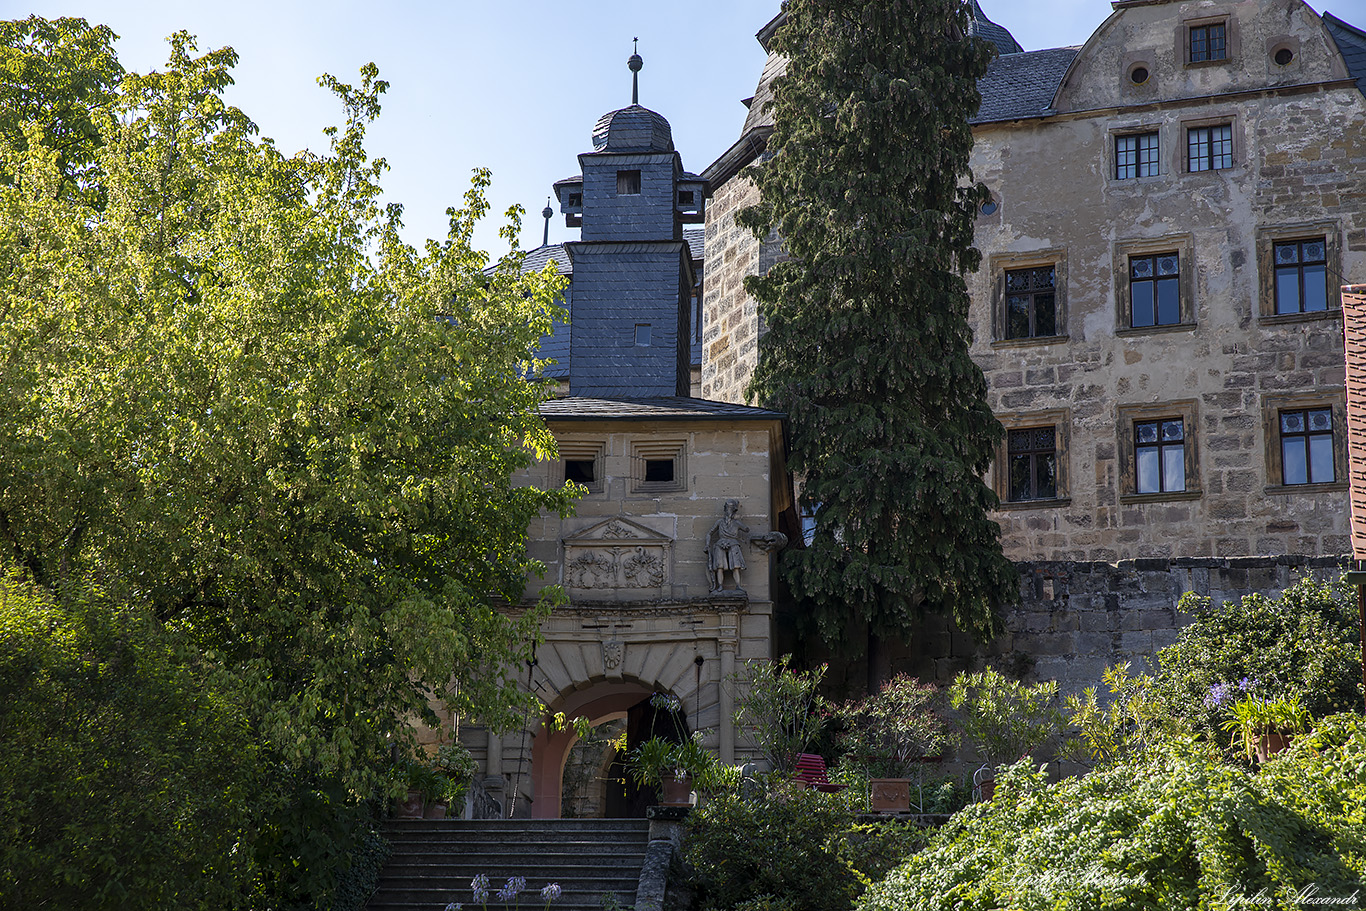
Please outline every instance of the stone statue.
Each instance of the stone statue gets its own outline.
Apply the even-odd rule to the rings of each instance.
[[[724,587],[723,579],[726,571],[732,572],[736,590],[742,592],[740,574],[747,566],[743,550],[743,542],[747,539],[749,527],[737,519],[739,500],[729,499],[725,502],[723,516],[715,524],[707,536],[707,567],[710,574],[711,591],[721,591]]]

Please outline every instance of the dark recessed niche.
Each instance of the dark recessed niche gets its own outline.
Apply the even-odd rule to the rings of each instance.
[[[693,205],[695,197],[693,191],[679,191],[678,196],[678,201],[680,205]]]
[[[565,480],[587,485],[595,482],[595,461],[591,459],[568,459],[564,461],[565,475]]]
[[[993,200],[988,200],[980,205],[980,214],[988,216],[995,214],[998,210],[998,204]]]
[[[1142,85],[1148,81],[1150,73],[1146,66],[1136,66],[1130,71],[1129,76],[1131,82],[1136,85]]]
[[[1276,64],[1280,66],[1286,66],[1292,62],[1294,58],[1294,52],[1288,48],[1283,47],[1276,50],[1273,55],[1273,59]]]
[[[647,459],[645,463],[645,474],[644,481],[649,482],[672,482],[674,478],[674,461],[670,459],[661,460],[657,459]]]

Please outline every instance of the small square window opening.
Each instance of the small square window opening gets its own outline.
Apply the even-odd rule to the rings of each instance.
[[[651,324],[636,324],[635,329],[635,342],[636,346],[647,347],[651,344]]]
[[[1188,170],[1194,172],[1232,168],[1233,161],[1233,145],[1231,124],[1207,127],[1191,128],[1187,131],[1188,145]]]
[[[1328,306],[1328,289],[1326,277],[1326,261],[1327,245],[1323,237],[1312,240],[1274,243],[1273,256],[1275,272],[1275,305],[1277,314],[1305,313],[1326,310]]]
[[[1057,456],[1055,427],[1010,430],[1008,438],[1009,478],[1009,499],[1014,502],[1049,499],[1057,497]]]
[[[1138,328],[1162,325],[1174,325],[1180,323],[1179,266],[1179,257],[1177,253],[1130,257],[1130,277],[1131,327]]]
[[[593,484],[596,480],[596,465],[594,459],[566,459],[564,463],[565,473],[565,480],[587,485]]]
[[[1189,33],[1189,61],[1195,63],[1227,59],[1226,24],[1221,22],[1191,27]]]
[[[1186,487],[1185,478],[1185,452],[1184,423],[1182,419],[1138,422],[1134,425],[1135,441],[1136,487],[1138,493],[1150,493],[1184,491]]]
[[[1115,136],[1116,164],[1116,178],[1122,180],[1143,177],[1155,176],[1159,174],[1159,134],[1155,132],[1138,134]]]
[[[618,170],[617,175],[617,195],[639,195],[641,191],[641,170]]]
[[[674,459],[646,459],[645,464],[644,482],[672,482],[674,478]]]
[[[1011,339],[1057,336],[1055,266],[1050,266],[1006,271],[1005,276],[1006,298],[1006,338]]]
[[[1320,408],[1279,412],[1282,462],[1282,481],[1285,486],[1335,482],[1332,408]]]

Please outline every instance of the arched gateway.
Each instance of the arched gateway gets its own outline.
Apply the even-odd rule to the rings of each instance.
[[[570,599],[547,620],[528,684],[550,710],[598,724],[623,721],[655,692],[678,696],[693,727],[724,762],[745,757],[731,722],[733,687],[727,680],[745,660],[772,658],[772,573],[776,552],[800,534],[784,454],[783,415],[768,410],[690,397],[693,300],[703,289],[682,226],[705,220],[706,180],[684,170],[664,117],[636,104],[601,117],[592,134],[593,150],[578,156],[583,173],[554,187],[568,227],[581,227],[581,239],[552,251],[572,280],[566,298],[573,320],[546,343],[567,380],[541,413],[558,442],[560,459],[537,464],[518,482],[554,488],[572,480],[588,489],[571,519],[543,515],[528,530],[530,554],[549,570],[528,588],[528,600],[547,584],[560,584]],[[561,816],[562,775],[576,735],[545,730],[501,737],[465,727],[460,734],[479,762],[491,792],[503,791],[502,812],[541,817]]]

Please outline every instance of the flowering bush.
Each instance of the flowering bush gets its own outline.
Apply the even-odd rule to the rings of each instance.
[[[840,741],[847,761],[865,770],[873,777],[904,777],[909,775],[920,758],[938,754],[951,745],[951,739],[939,714],[940,694],[933,686],[920,684],[915,678],[902,674],[887,682],[878,693],[843,707],[839,713],[845,729]]]

